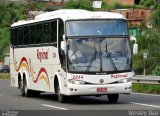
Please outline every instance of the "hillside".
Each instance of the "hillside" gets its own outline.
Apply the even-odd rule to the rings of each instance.
[[[10,34],[10,26],[12,23],[21,19],[24,19],[28,16],[25,13],[25,6],[22,4],[8,3],[10,4],[5,5],[5,6],[2,4],[0,4],[0,59],[2,60],[4,56],[5,53],[8,52],[9,52]]]
[[[30,2],[29,4],[25,5],[21,3],[13,2],[9,2],[9,3],[5,5],[0,2],[0,61],[3,60],[4,56],[4,54],[9,52],[10,36],[10,26],[12,23],[17,21],[20,20],[26,19],[28,16],[28,11],[31,10],[39,10],[44,8],[45,4],[43,3]]]

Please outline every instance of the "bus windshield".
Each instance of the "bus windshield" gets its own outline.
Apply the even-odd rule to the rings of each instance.
[[[127,37],[121,37],[105,38],[107,37],[102,38],[94,37],[95,38],[89,37],[91,38],[84,38],[76,37],[73,39],[68,39],[67,42],[67,46],[68,52],[67,50],[68,58],[68,71],[77,72],[101,72],[99,73],[108,72],[113,72],[118,71],[116,72],[122,71],[131,70],[131,53],[130,49],[129,40]]]
[[[67,37],[68,36],[95,36],[99,35],[103,36],[108,35],[128,35],[127,24],[125,20],[113,20],[109,19],[111,20],[92,20],[70,21],[66,22]]]

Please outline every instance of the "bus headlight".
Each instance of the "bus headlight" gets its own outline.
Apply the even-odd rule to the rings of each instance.
[[[125,83],[133,81],[132,80],[132,78],[124,78],[126,79],[122,79],[117,82],[119,83]]]
[[[69,79],[68,82],[72,84],[82,85],[86,83],[85,82],[81,80],[77,80]]]

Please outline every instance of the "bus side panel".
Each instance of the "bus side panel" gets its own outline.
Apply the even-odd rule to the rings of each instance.
[[[49,47],[36,47],[28,48],[30,47],[24,48],[16,48],[13,50],[11,49],[11,71],[11,81],[12,85],[17,86],[18,86],[18,74],[20,71],[21,76],[25,74],[25,75],[27,82],[28,89],[41,91],[54,92],[54,76],[56,72],[61,69],[60,67],[60,63],[58,58],[58,52],[57,48],[51,47],[51,46]]]

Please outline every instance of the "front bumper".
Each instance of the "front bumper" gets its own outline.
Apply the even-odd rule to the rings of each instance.
[[[126,82],[128,83],[113,84],[97,85],[80,85],[72,84],[68,84],[68,90],[67,95],[71,96],[74,95],[99,95],[114,94],[130,94],[131,92],[132,86],[132,82]],[[97,91],[98,88],[103,88],[101,89],[105,88],[107,90],[102,92],[100,92],[102,91],[98,92]]]

